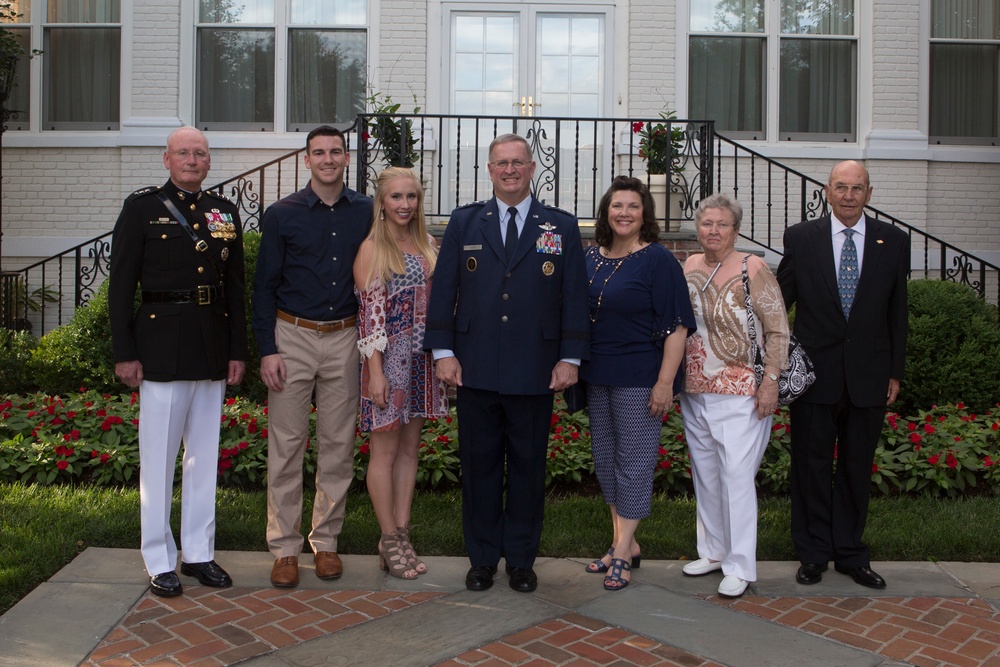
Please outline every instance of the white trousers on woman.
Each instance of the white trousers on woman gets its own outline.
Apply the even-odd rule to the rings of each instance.
[[[722,572],[749,581],[756,581],[757,501],[754,479],[770,437],[772,416],[758,420],[753,397],[713,394],[682,393],[680,399],[689,451],[697,505],[697,549],[699,557],[722,562]]]

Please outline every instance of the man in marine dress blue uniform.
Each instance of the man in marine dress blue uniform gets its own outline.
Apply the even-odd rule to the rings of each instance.
[[[490,589],[500,557],[504,557],[511,589],[531,593],[538,585],[533,569],[542,530],[547,447],[554,394],[576,383],[580,360],[589,358],[589,328],[586,273],[578,221],[570,213],[541,204],[530,194],[535,163],[525,138],[509,134],[496,137],[489,148],[489,167],[495,198],[455,209],[450,218],[440,250],[431,291],[424,348],[433,350],[438,376],[457,389],[460,458],[462,473],[464,538],[471,565],[465,581],[469,591]]]
[[[221,413],[226,383],[237,384],[242,380],[247,356],[242,233],[238,208],[222,194],[200,190],[212,163],[206,138],[196,127],[181,127],[169,135],[163,161],[171,176],[165,185],[138,190],[127,198],[114,228],[108,297],[116,375],[127,385],[140,388],[139,436],[140,476],[141,550],[153,593],[167,598],[183,593],[176,571],[177,547],[169,525],[175,464],[182,439],[184,444],[181,519],[182,574],[194,577],[203,585],[227,588],[232,582],[228,574],[214,561],[215,503]],[[137,284],[141,284],[143,302],[135,313],[134,300]]]

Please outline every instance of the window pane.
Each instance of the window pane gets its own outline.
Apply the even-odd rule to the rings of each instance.
[[[738,38],[690,37],[689,116],[695,119],[715,119],[717,130],[724,132],[755,133],[761,139],[765,124],[764,99],[764,76],[766,61],[765,49],[766,40],[762,38]]]
[[[780,140],[788,139],[788,134],[808,133],[838,135],[828,139],[855,139],[855,83],[856,79],[855,46],[854,41],[841,41],[806,39],[782,39],[780,49],[779,124]]]
[[[1000,58],[1000,46],[989,45],[931,44],[930,119],[930,133],[932,137],[964,139],[996,139],[1000,134],[998,123],[998,62]]]
[[[274,34],[271,30],[203,29],[199,33],[199,73],[196,123],[200,126],[240,123],[259,129],[273,129],[275,53],[274,46]]]
[[[363,31],[309,30],[291,30],[290,34],[289,51],[288,121],[290,131],[301,125],[352,122],[358,113],[364,112],[366,81],[366,36]]]
[[[206,23],[227,23],[270,24],[274,23],[274,0],[224,0],[199,0],[199,22]]]
[[[120,19],[120,0],[49,0],[48,9],[48,21],[54,23],[118,23]]]
[[[14,36],[23,53],[17,63],[11,88],[6,99],[0,100],[6,110],[12,114],[8,122],[8,130],[28,129],[28,124],[30,105],[29,57],[30,49],[30,34],[28,29],[11,29],[6,29]]]
[[[835,35],[854,35],[855,0],[782,0],[781,15],[781,29],[783,33]]]
[[[30,23],[30,18],[31,0],[9,0],[9,10],[15,17],[12,22],[17,23]]]
[[[43,129],[117,129],[119,120],[120,72],[120,30],[116,28],[48,28],[46,32],[43,58],[45,90]]]
[[[290,21],[294,24],[360,25],[366,24],[366,0],[291,0],[290,14]]]
[[[1000,0],[931,0],[932,22],[932,38],[981,39],[1000,39]]]
[[[763,32],[765,23],[764,0],[691,0],[691,30],[696,31],[731,32]]]

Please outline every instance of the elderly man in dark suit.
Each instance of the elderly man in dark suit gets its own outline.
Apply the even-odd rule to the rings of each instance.
[[[870,568],[870,549],[862,542],[871,487],[871,467],[887,405],[896,400],[903,374],[907,327],[907,281],[910,265],[907,235],[892,226],[865,216],[864,209],[873,194],[867,169],[855,161],[846,161],[833,168],[825,192],[833,213],[789,227],[784,236],[784,253],[777,274],[787,308],[795,305],[794,333],[815,363],[816,383],[791,406],[791,533],[801,565],[795,575],[799,584],[817,584],[832,558],[837,571],[851,576],[857,584],[878,589],[885,588],[885,580]]]
[[[567,212],[541,204],[530,193],[535,164],[526,140],[510,133],[496,138],[489,147],[489,167],[495,198],[458,208],[451,215],[439,254],[429,306],[424,347],[434,351],[438,376],[456,388],[463,491],[463,529],[471,567],[465,581],[469,591],[490,589],[500,557],[504,557],[511,588],[521,592],[534,591],[538,584],[533,568],[542,530],[547,445],[554,394],[577,382],[579,361],[589,357],[589,329],[585,266],[577,220]]]
[[[181,509],[182,574],[196,578],[203,586],[226,587],[232,583],[228,574],[214,561],[215,501],[221,413],[226,383],[239,384],[244,373],[247,350],[242,233],[238,208],[223,195],[200,189],[212,163],[206,138],[196,127],[181,127],[170,134],[162,160],[171,177],[164,185],[135,191],[126,199],[114,229],[108,295],[116,375],[128,386],[139,387],[140,403],[139,423],[141,550],[153,593],[167,598],[183,593],[176,571],[177,548],[169,522],[175,464],[183,440],[183,491]],[[141,284],[141,306],[134,312],[136,284]]]

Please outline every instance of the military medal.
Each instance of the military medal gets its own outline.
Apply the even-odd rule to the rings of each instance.
[[[555,229],[555,226],[551,225],[548,221],[544,223],[539,225],[539,227],[543,230],[547,232],[549,232]]]
[[[551,276],[554,272],[555,268],[553,263],[550,261],[545,261],[542,266],[542,273],[547,276]]]
[[[467,269],[471,272],[475,271],[477,267],[477,261],[475,257],[469,257],[467,261]]]
[[[229,254],[229,248],[227,247],[223,247],[220,253],[220,256],[223,261],[227,261]]]

